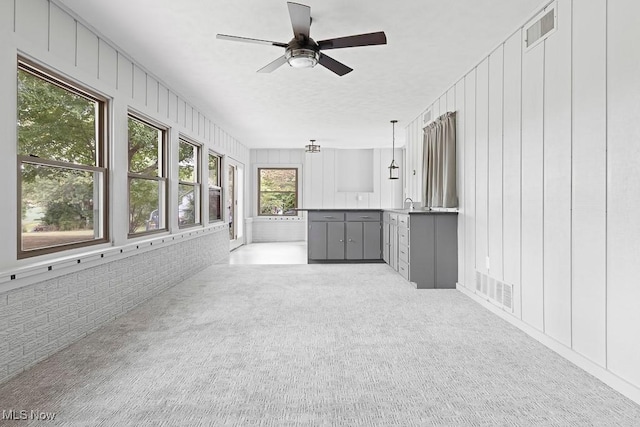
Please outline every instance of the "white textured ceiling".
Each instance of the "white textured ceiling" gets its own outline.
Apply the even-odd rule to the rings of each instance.
[[[286,0],[59,0],[84,20],[176,91],[191,100],[193,104],[246,146],[252,148],[302,148],[311,138],[324,147],[349,148],[387,147],[391,145],[391,119],[397,119],[396,145],[404,145],[404,127],[447,89],[536,12],[542,5],[540,0],[408,0],[396,2],[385,0],[298,0],[311,7],[311,37],[318,40],[384,30],[387,37],[387,45],[341,49],[328,52],[330,56],[355,70],[341,78],[321,66],[310,69],[294,69],[286,65],[269,74],[255,72],[282,54],[284,49],[272,46],[232,42],[215,39],[217,33],[284,42],[288,42],[293,36]]]

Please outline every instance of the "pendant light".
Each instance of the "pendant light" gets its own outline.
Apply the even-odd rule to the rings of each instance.
[[[319,153],[320,151],[320,145],[315,144],[315,141],[317,140],[310,140],[311,144],[305,146],[306,152],[309,153]]]
[[[397,120],[391,120],[392,126],[393,137],[392,142],[392,161],[389,167],[389,179],[399,179],[399,167],[396,165],[395,160],[395,123],[397,123]]]

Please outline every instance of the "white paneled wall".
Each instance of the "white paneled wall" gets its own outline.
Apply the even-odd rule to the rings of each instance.
[[[70,296],[92,293],[101,285],[106,293],[116,281],[127,289],[121,304],[115,310],[101,309],[104,301],[94,302],[81,300],[67,316],[50,315],[59,331],[72,331],[60,339],[56,338],[46,346],[47,352],[36,354],[32,343],[16,344],[10,353],[0,352],[0,382],[14,375],[43,357],[69,344],[87,331],[125,312],[141,301],[212,263],[221,260],[229,250],[227,226],[223,223],[183,230],[177,229],[177,214],[173,215],[169,233],[151,238],[127,239],[127,112],[132,110],[170,128],[170,177],[169,206],[177,206],[177,173],[175,159],[179,135],[183,135],[202,145],[203,155],[212,150],[246,164],[249,160],[249,150],[212,121],[203,107],[193,105],[125,52],[95,32],[55,0],[1,0],[0,8],[0,128],[4,129],[0,147],[0,180],[3,184],[0,208],[0,235],[10,241],[0,246],[0,305],[4,302],[7,314],[2,332],[7,328],[7,319],[16,314],[25,325],[31,325],[34,317],[54,307],[39,297],[29,301],[29,310],[20,310],[23,303],[11,305],[12,295],[29,295],[39,288],[46,294],[52,286],[56,286],[59,266],[77,257],[73,292]],[[109,98],[110,243],[36,258],[17,260],[16,228],[18,223],[16,153],[17,55],[25,57]],[[136,264],[147,268],[131,267],[130,257],[118,256],[109,260],[102,259],[104,252],[120,254],[136,250]],[[19,322],[11,327],[23,340],[35,333]],[[173,266],[170,275],[156,267],[170,257]],[[74,329],[83,318],[89,329]],[[178,245],[169,244],[169,240],[181,239]],[[149,283],[162,283],[162,288],[154,287]],[[204,216],[206,225],[207,213],[205,197]],[[100,282],[92,273],[99,270]]]
[[[402,193],[403,179],[388,180],[388,166],[392,161],[391,149],[373,149],[373,192],[338,192],[338,149],[322,148],[320,153],[308,154],[302,149],[257,149],[250,152],[251,166],[252,194],[257,194],[257,167],[300,167],[299,180],[299,207],[304,208],[371,208],[376,209],[401,207],[404,199]],[[278,218],[257,217],[257,200],[251,200],[251,214],[254,218],[251,222],[253,241],[286,241],[306,239],[306,213],[301,213],[300,217]],[[395,159],[400,168],[404,168],[402,149],[396,149]],[[353,168],[359,168],[354,163]]]
[[[633,0],[557,1],[558,31],[527,52],[522,48],[522,28],[514,33],[424,111],[435,117],[446,110],[457,111],[460,210],[459,221],[459,285],[470,294],[474,294],[476,270],[514,285],[514,311],[505,315],[533,335],[635,399],[640,400],[640,319],[638,278],[640,274],[640,171],[640,52],[635,45],[640,36],[637,20],[640,4]],[[407,164],[415,164],[422,141],[423,114],[406,126],[407,144],[406,148]],[[407,178],[407,193],[418,196],[421,191],[418,177]]]

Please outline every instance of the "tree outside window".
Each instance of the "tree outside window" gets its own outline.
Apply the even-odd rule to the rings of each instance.
[[[209,204],[209,222],[213,222],[222,220],[222,194],[220,169],[221,165],[220,156],[210,151],[208,159],[208,169],[209,173],[208,178]]]
[[[104,133],[106,118],[106,100],[99,96],[23,59],[19,59],[17,73],[18,94],[17,105],[17,148],[19,165],[18,188],[20,210],[18,234],[18,257],[25,257],[68,249],[107,241],[107,208],[106,150],[104,142]]]
[[[258,215],[270,216],[277,215],[297,215],[297,200],[298,168],[258,168],[258,187],[259,191],[258,202]]]
[[[143,233],[167,230],[166,211],[166,195],[167,187],[165,151],[166,147],[166,130],[158,127],[131,114],[128,120],[128,156],[129,172],[128,176],[129,184],[129,237]]]
[[[201,210],[200,195],[200,146],[194,144],[180,138],[179,146],[178,161],[178,173],[179,177],[178,190],[178,218],[180,227],[196,225],[200,223]]]

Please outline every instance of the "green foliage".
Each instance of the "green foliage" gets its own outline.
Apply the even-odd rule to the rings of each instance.
[[[135,119],[129,117],[128,124],[128,151],[129,171],[135,173],[155,177],[159,176],[158,166],[159,164],[159,152],[162,148],[162,135],[161,131]]]
[[[291,210],[297,208],[296,203],[297,199],[296,195],[297,183],[297,169],[289,168],[291,169],[260,169],[260,215],[285,215],[294,214]]]
[[[159,203],[160,195],[159,184],[156,180],[130,178],[129,195],[129,233],[132,234],[137,232],[144,231],[148,228],[147,223],[150,219],[152,212],[160,210]],[[160,226],[159,224],[149,224],[154,229]]]
[[[96,153],[96,113],[97,103],[39,78],[23,70],[18,70],[18,153],[22,155],[32,155],[42,158],[86,165],[95,165]]]
[[[197,158],[196,153],[196,147],[184,141],[180,141],[178,154],[179,174],[179,180],[187,182],[196,182],[196,167],[195,167]]]

